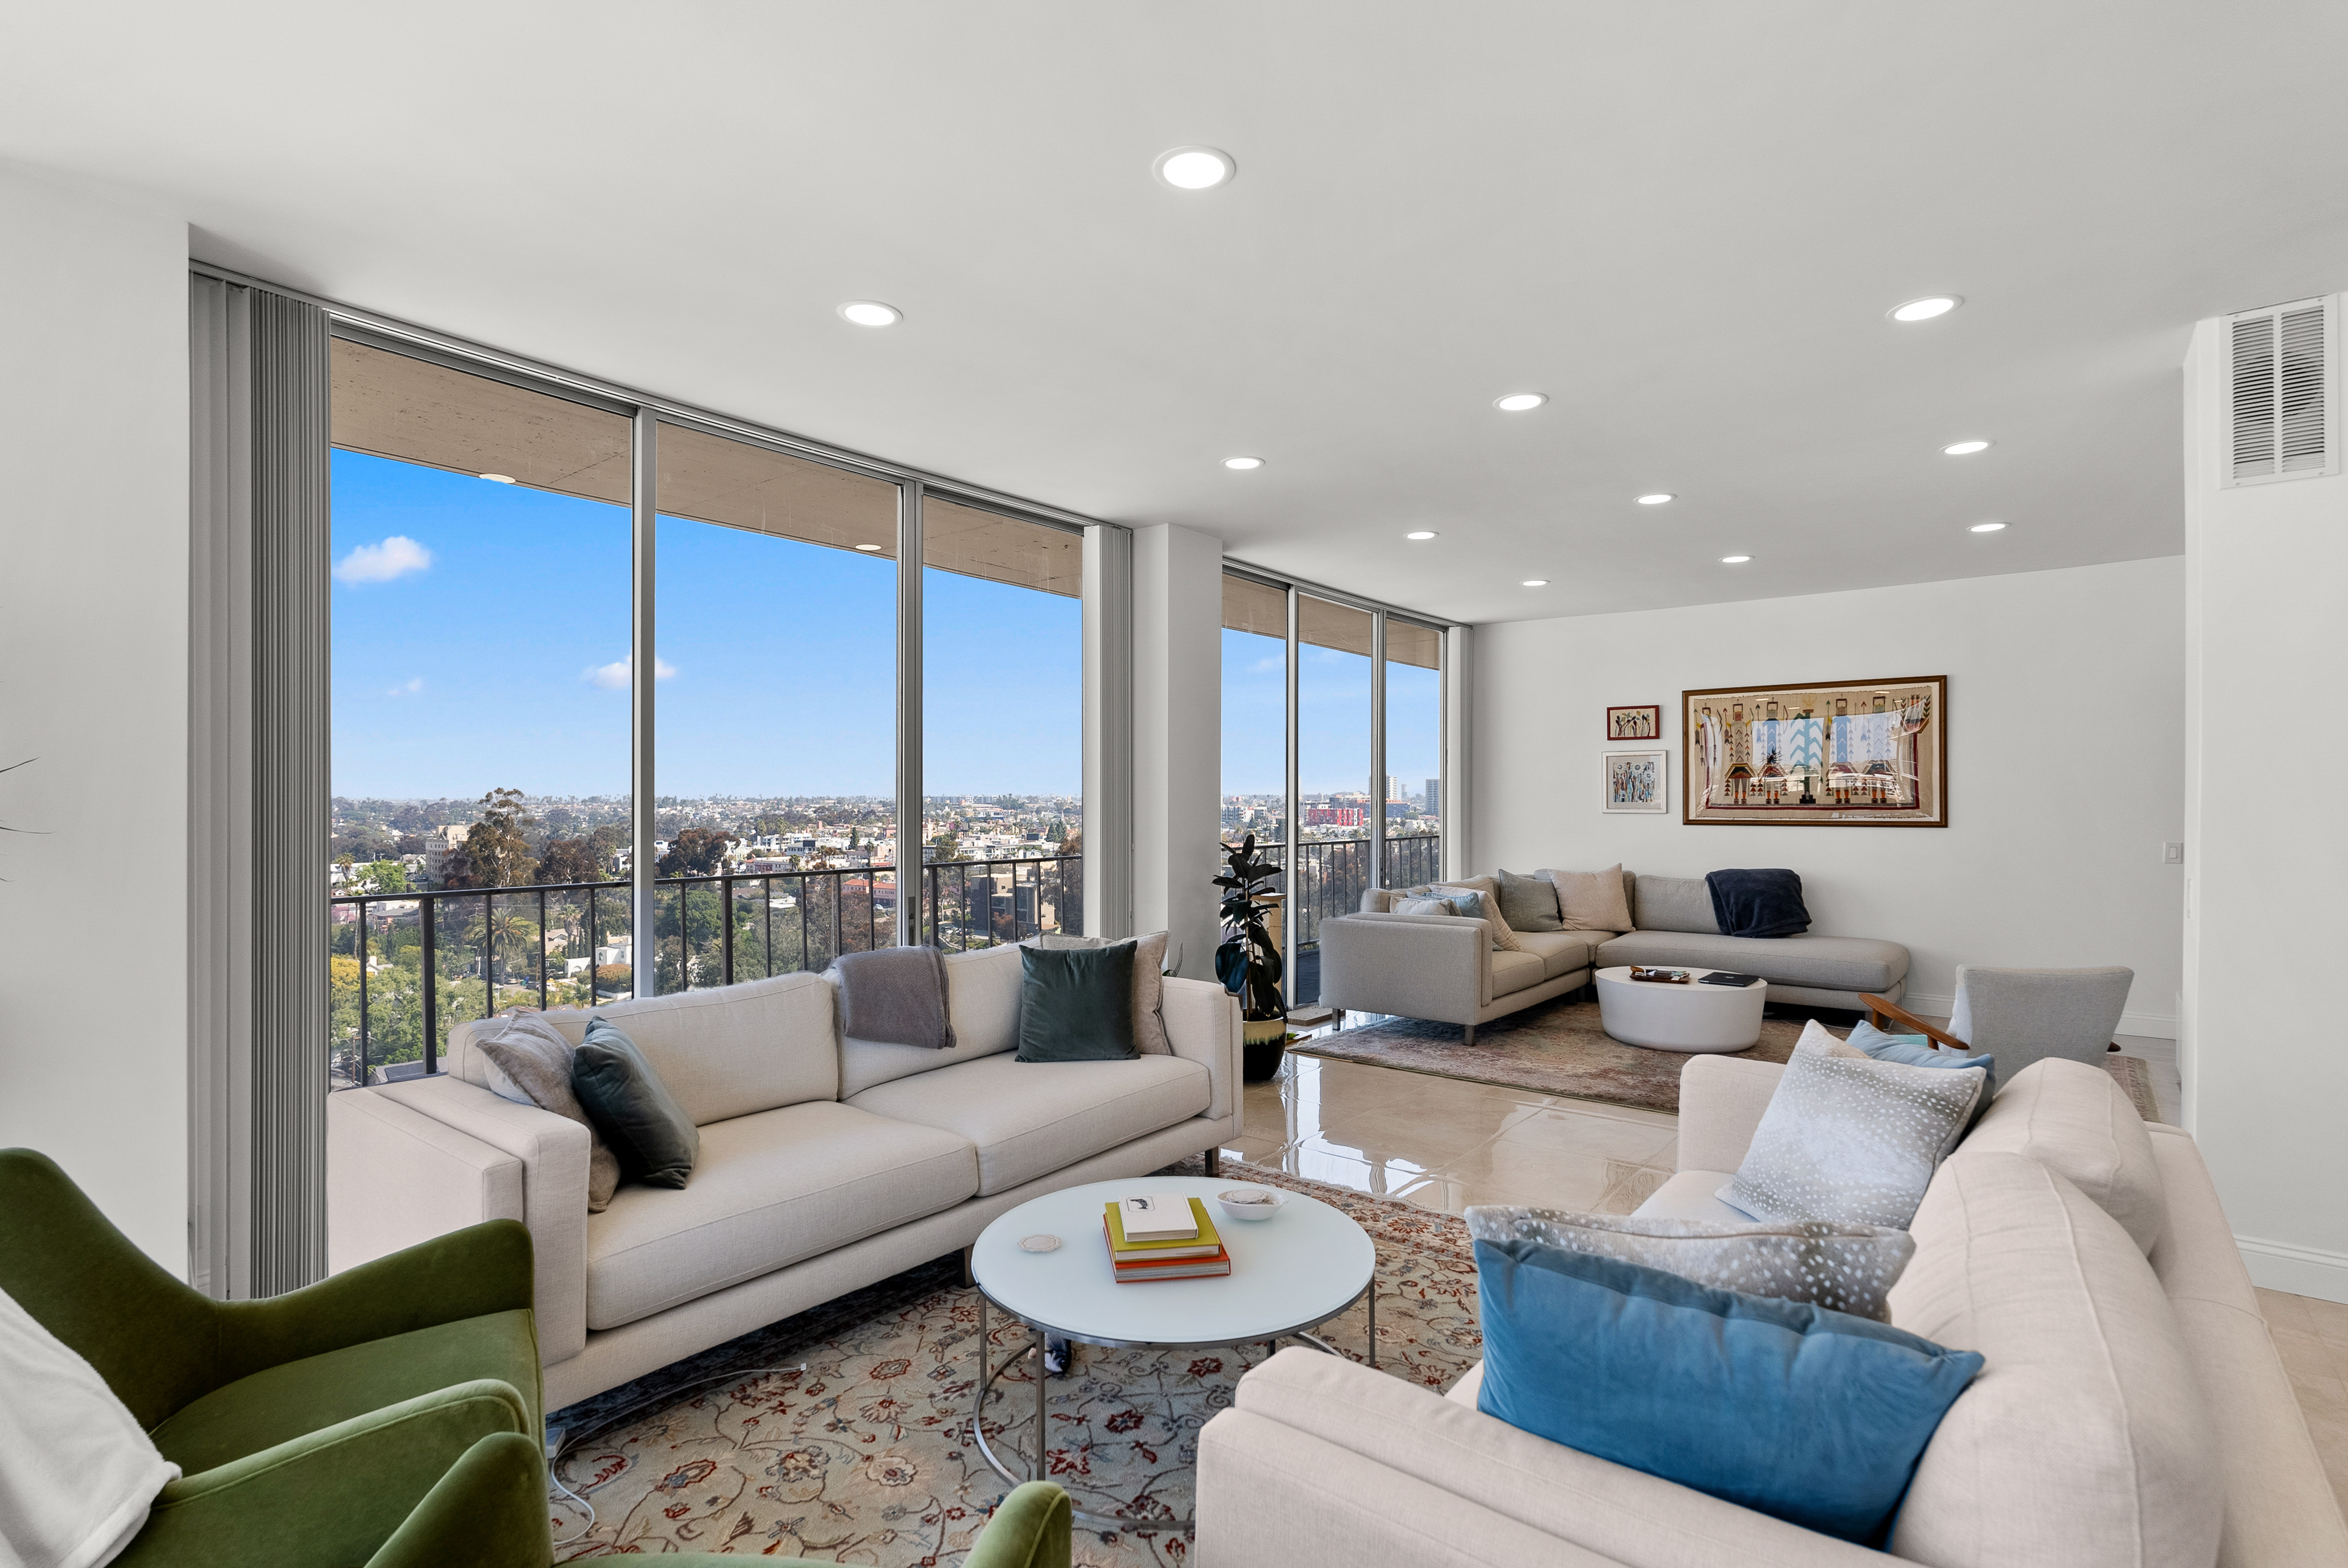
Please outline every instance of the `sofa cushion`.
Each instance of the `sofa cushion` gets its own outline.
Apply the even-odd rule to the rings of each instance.
[[[1837,1055],[1797,1045],[1757,1126],[1735,1179],[1719,1194],[1724,1201],[1758,1219],[1908,1226],[1939,1165],[1956,1144],[1985,1088],[1985,1073],[1979,1068],[1949,1071]],[[1846,1050],[1820,1028],[1814,1040]]]
[[[978,1161],[969,1141],[934,1127],[898,1122],[825,1100],[781,1108],[703,1126],[700,1160],[691,1184],[681,1191],[624,1185],[607,1211],[588,1220],[586,1272],[587,1319],[591,1329],[612,1328],[952,1206],[975,1194]]]
[[[1593,873],[1548,868],[1538,873],[1554,887],[1562,926],[1566,929],[1618,933],[1635,928],[1629,897],[1629,879],[1618,865]]]
[[[1731,1181],[1734,1173],[1686,1168],[1673,1174],[1633,1211],[1638,1217],[1692,1220],[1727,1225],[1751,1225],[1751,1218],[1721,1201],[1717,1193]]]
[[[1522,950],[1541,959],[1543,979],[1552,979],[1591,965],[1591,954],[1605,934],[1581,931],[1519,933],[1519,940]]]
[[[1684,932],[1715,936],[1721,935],[1708,885],[1704,877],[1673,877],[1642,875],[1636,877],[1635,910],[1640,930]]]
[[[1144,1056],[1112,1061],[1026,1062],[999,1055],[877,1086],[856,1096],[852,1107],[894,1121],[937,1128],[976,1146],[978,1194],[997,1194],[1207,1111],[1210,1086],[1206,1067],[1181,1057]]]
[[[2143,1253],[2151,1253],[2167,1223],[2166,1194],[2148,1132],[2139,1112],[2106,1071],[2065,1059],[2044,1059],[2022,1070],[1998,1094],[1962,1144],[1964,1149],[2020,1154],[2056,1171],[2120,1224]]]
[[[839,1043],[839,1099],[850,1099],[873,1085],[917,1073],[935,1071],[1015,1047],[1024,969],[1017,945],[1005,946],[945,955],[949,1020],[954,1031],[954,1045],[946,1050],[845,1039]]]
[[[1987,1367],[1949,1412],[1920,1462],[1889,1546],[1895,1556],[1950,1568],[2044,1563],[2082,1568],[2209,1568],[2216,1560],[2225,1505],[2209,1416],[2171,1307],[2151,1267],[2121,1226],[2061,1175],[2017,1154],[1960,1150],[1942,1165],[1910,1226],[1918,1252],[1890,1296],[1894,1324],[1931,1339],[1981,1351]]]
[[[573,1054],[572,1079],[573,1090],[598,1132],[612,1148],[626,1178],[656,1186],[686,1187],[698,1157],[698,1130],[631,1037],[600,1012],[589,1020],[585,1040]]]
[[[1496,998],[1540,984],[1548,977],[1546,966],[1540,955],[1529,950],[1496,951],[1491,954],[1492,994]]]
[[[1565,928],[1555,882],[1534,876],[1519,876],[1502,868],[1495,873],[1502,915],[1517,933],[1555,932]],[[1622,928],[1629,928],[1627,920]]]
[[[157,1426],[151,1435],[165,1457],[192,1475],[401,1401],[476,1379],[495,1378],[510,1385],[534,1410],[540,1399],[540,1350],[530,1310],[514,1308],[380,1337],[277,1365],[228,1383],[191,1402]]]
[[[1026,1064],[1128,1060],[1139,1054],[1134,1041],[1134,942],[1130,939],[1107,947],[1088,949],[1023,949],[1024,981],[1017,1060]]]
[[[1807,936],[1779,938],[1746,938],[1642,928],[1607,941],[1599,948],[1598,962],[1603,966],[1640,965],[1720,968],[1758,974],[1773,983],[1855,992],[1882,992],[1906,977],[1909,951],[1900,944],[1869,938]]]
[[[795,973],[730,986],[600,1004],[593,1009],[625,1031],[686,1115],[702,1125],[807,1101],[836,1099],[839,1074],[833,988],[818,974]],[[487,1087],[479,1053],[471,1049],[473,1024],[451,1030],[448,1071],[468,1082]],[[575,1046],[582,1042],[589,1012],[569,1008],[542,1015]]]

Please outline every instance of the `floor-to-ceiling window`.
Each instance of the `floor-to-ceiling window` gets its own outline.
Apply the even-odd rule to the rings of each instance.
[[[1301,593],[1298,604],[1296,727],[1299,824],[1292,850],[1292,911],[1300,958],[1291,999],[1309,1003],[1318,997],[1317,935],[1320,919],[1355,909],[1370,880],[1370,814],[1378,807],[1383,780],[1374,781],[1372,720],[1372,612]]]
[[[661,993],[827,966],[838,953],[895,944],[898,904],[895,805],[898,486],[881,479],[682,425],[661,424],[656,435],[657,987]]]
[[[1435,628],[1390,614],[1385,618],[1385,857],[1383,886],[1407,886],[1434,881],[1441,876],[1439,813],[1442,767],[1440,634]]]
[[[456,1023],[506,1006],[579,1003],[631,991],[626,889],[591,886],[625,875],[631,738],[624,662],[630,639],[630,420],[616,412],[345,340],[333,345],[332,825],[329,1051],[338,1084],[421,1072]]]
[[[952,949],[1018,940],[1042,930],[1082,930],[1082,535],[930,495],[922,505],[922,845],[902,863],[921,866],[924,939]]]

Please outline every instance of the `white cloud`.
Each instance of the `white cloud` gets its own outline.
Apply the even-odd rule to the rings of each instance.
[[[419,694],[424,688],[424,682],[419,676],[389,689],[386,694],[396,697]]]
[[[631,658],[624,658],[611,663],[589,668],[582,672],[582,678],[602,690],[623,691],[630,687],[632,676]],[[672,680],[679,671],[667,661],[655,657],[655,675],[658,680]]]
[[[353,548],[333,569],[334,578],[346,584],[391,580],[407,574],[427,569],[433,559],[430,551],[406,536],[390,536],[376,545],[363,545]]]

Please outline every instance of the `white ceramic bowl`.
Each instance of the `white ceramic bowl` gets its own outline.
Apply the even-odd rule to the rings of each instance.
[[[1229,1189],[1216,1194],[1216,1204],[1227,1217],[1237,1221],[1251,1223],[1266,1220],[1276,1214],[1288,1198],[1285,1193],[1272,1187],[1246,1186]],[[1233,1200],[1261,1194],[1268,1201],[1249,1202]]]

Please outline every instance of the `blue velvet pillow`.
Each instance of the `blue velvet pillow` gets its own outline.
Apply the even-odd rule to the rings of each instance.
[[[1994,1057],[1985,1052],[1967,1052],[1935,1049],[1928,1037],[1919,1034],[1890,1034],[1877,1028],[1864,1018],[1854,1026],[1846,1042],[1875,1060],[1922,1067],[1953,1069],[1982,1067],[1988,1076],[1973,1118],[1977,1120],[1997,1091]]]
[[[1873,1547],[1884,1542],[1918,1461],[1945,1412],[1984,1364],[1979,1353],[1950,1350],[1884,1324],[1817,1307],[1704,1286],[1662,1270],[1523,1240],[1474,1243],[1486,1361],[1478,1408],[1524,1430],[1824,1533]]]

